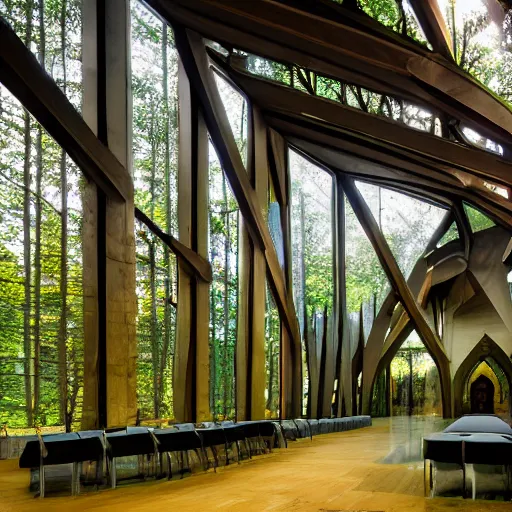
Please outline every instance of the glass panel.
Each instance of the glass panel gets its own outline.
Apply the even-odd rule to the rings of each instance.
[[[69,1],[63,0],[48,1],[39,3],[32,0],[20,0],[16,1],[0,0],[0,15],[5,19],[28,48],[32,51],[49,74],[63,91],[77,110],[81,112],[82,102],[82,0]],[[65,41],[64,46],[60,41]]]
[[[453,222],[450,226],[446,233],[443,235],[437,244],[437,248],[441,247],[445,245],[451,241],[459,239],[459,234],[457,226],[455,222]]]
[[[512,75],[512,55],[510,51],[510,29],[512,17],[512,11],[505,9],[498,0],[437,0],[447,26],[451,32],[453,47],[457,62],[461,68],[468,72],[508,103],[512,101],[511,79]]]
[[[444,217],[446,210],[396,191],[360,182],[356,182],[358,188],[369,205],[376,221],[380,226],[385,237],[405,278],[408,278],[416,263],[423,253],[435,231]]]
[[[433,360],[426,350],[417,333],[413,331],[399,350],[391,363],[391,390],[392,402],[391,412],[392,416],[407,415],[429,415],[442,416],[441,390],[438,370]]]
[[[0,85],[0,223],[0,422],[10,427],[57,426],[79,429],[82,413],[83,375],[82,192],[84,181],[82,174],[66,154],[10,93]]]
[[[272,178],[269,175],[268,222],[268,226],[276,251],[280,265],[283,269],[285,264],[284,249],[284,244],[281,220],[281,211],[280,206],[275,195],[275,191]]]
[[[362,304],[371,302],[375,297],[376,309],[377,314],[391,288],[374,250],[347,199],[345,199],[345,215],[346,243],[345,252],[347,309],[348,313],[359,313]]]
[[[243,96],[215,72],[213,72],[216,84],[222,101],[238,148],[244,165],[247,165],[247,103]]]
[[[292,233],[293,283],[295,303],[302,334],[304,331],[304,314],[311,318],[316,313],[322,313],[326,307],[329,313],[332,309],[333,293],[333,257],[332,176],[293,151],[289,151],[289,158],[292,195],[291,204]]]
[[[323,332],[332,318],[334,269],[333,252],[333,179],[331,175],[293,151],[289,151],[289,162],[291,185],[291,223],[293,290],[295,305],[302,336],[304,392],[304,407],[307,408],[307,393],[309,388],[307,368],[307,346],[306,339],[308,335],[314,336],[317,341],[322,339]]]
[[[291,85],[291,66],[283,64],[252,54],[246,54],[246,68],[249,72],[262,77],[289,85]]]
[[[147,420],[164,418],[169,419],[174,418],[172,384],[173,358],[175,342],[177,303],[177,272],[176,257],[144,224],[136,221],[136,274],[137,314],[137,396],[139,420]]]
[[[135,204],[139,208],[164,231],[178,236],[177,213],[178,101],[177,77],[178,73],[178,54],[174,44],[172,30],[157,17],[150,12],[138,1],[133,1],[131,5],[132,27],[132,45],[131,49],[133,121],[133,173],[135,189]]]
[[[213,280],[210,287],[210,404],[212,413],[215,419],[235,419],[235,352],[237,336],[238,298],[238,246],[239,210],[213,146],[210,142],[209,151],[209,258],[213,272]]]
[[[378,21],[385,26],[402,35],[407,36],[422,44],[431,48],[427,40],[411,6],[407,0],[358,0],[359,7],[367,14]]]
[[[271,291],[267,284],[266,299],[265,330],[265,353],[266,383],[265,392],[266,406],[265,417],[275,419],[279,418],[280,414],[280,358],[281,324],[279,314]]]
[[[481,212],[465,203],[464,204],[464,209],[472,230],[475,233],[482,230],[495,226],[495,223],[491,219]]]
[[[499,144],[481,135],[476,131],[466,126],[462,125],[462,132],[465,138],[472,144],[482,149],[498,154],[502,156],[503,154],[503,147]]]

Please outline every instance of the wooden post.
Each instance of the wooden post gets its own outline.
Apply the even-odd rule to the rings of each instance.
[[[202,421],[210,419],[209,394],[209,283],[195,279],[186,271],[184,263],[178,258],[178,300],[176,344],[175,348],[173,381],[174,413],[177,421]],[[182,244],[196,251],[201,257],[208,258],[208,134],[184,68],[180,60],[178,68],[178,83],[180,115],[179,120],[178,189],[178,213],[179,239]]]

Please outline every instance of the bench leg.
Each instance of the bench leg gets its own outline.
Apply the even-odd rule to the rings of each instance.
[[[44,465],[40,464],[39,475],[39,485],[40,489],[39,496],[40,498],[44,498],[45,494],[45,470]]]

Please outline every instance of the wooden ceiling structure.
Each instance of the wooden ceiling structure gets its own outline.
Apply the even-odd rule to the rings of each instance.
[[[146,4],[171,25],[180,57],[180,98],[179,241],[160,231],[133,204],[133,183],[129,171],[129,129],[114,117],[129,103],[125,68],[118,74],[119,59],[104,44],[110,41],[128,59],[125,21],[116,22],[116,7],[126,14],[126,3],[116,0],[99,13],[84,11],[98,31],[85,42],[85,60],[105,56],[94,63],[98,101],[93,114],[79,115],[8,25],[0,19],[0,81],[22,102],[104,194],[107,269],[96,261],[98,272],[107,272],[103,290],[108,304],[120,302],[115,279],[124,279],[121,287],[130,298],[123,303],[123,311],[131,315],[136,288],[127,275],[133,272],[133,218],[142,219],[177,255],[180,261],[177,353],[175,357],[174,393],[177,419],[194,421],[208,417],[208,285],[212,274],[207,258],[207,217],[205,191],[207,180],[207,149],[209,133],[241,211],[246,235],[242,244],[243,258],[250,262],[241,290],[248,302],[240,316],[245,323],[239,330],[237,358],[237,397],[239,418],[261,417],[262,346],[264,318],[265,272],[282,320],[281,413],[285,417],[300,417],[302,397],[301,335],[293,301],[290,229],[290,183],[287,165],[287,147],[292,147],[336,177],[336,305],[332,344],[322,359],[336,361],[334,370],[320,372],[318,407],[310,412],[314,416],[330,415],[334,379],[341,383],[341,360],[347,332],[344,266],[343,199],[346,195],[376,252],[393,289],[384,316],[400,301],[408,321],[399,322],[403,331],[412,323],[439,368],[445,417],[453,414],[450,362],[442,342],[426,320],[419,293],[403,276],[385,239],[354,183],[355,178],[401,191],[448,208],[464,237],[466,259],[473,242],[461,202],[471,203],[509,232],[512,228],[512,202],[486,188],[486,183],[512,189],[512,112],[507,105],[454,63],[448,32],[435,0],[410,0],[434,52],[389,30],[357,9],[355,0],[345,0],[342,6],[330,0],[146,0]],[[437,115],[443,124],[443,137],[417,130],[392,119],[374,115],[249,74],[240,64],[233,50],[247,52],[401,99]],[[89,401],[104,424],[121,424],[134,418],[133,336],[131,320],[124,321],[122,334],[112,308],[98,321],[106,332],[107,341],[95,340],[91,352],[102,346],[104,362],[95,372],[105,373],[109,390],[98,406],[98,386]],[[219,73],[237,87],[251,103],[248,168],[243,164],[212,73]],[[271,172],[280,205],[286,264],[282,268],[262,212],[268,193],[263,182]],[[503,147],[503,156],[472,146],[453,134],[460,122]],[[113,367],[123,345],[112,343],[110,327],[119,341],[123,335],[130,340],[123,372]],[[383,346],[369,342],[366,356],[376,369]],[[228,57],[207,47],[205,37],[227,48]],[[366,381],[366,413],[375,374]],[[123,413],[105,413],[109,404]],[[342,412],[341,400],[336,399],[336,415]],[[119,144],[116,129],[125,134]],[[452,222],[442,223],[445,232]],[[101,111],[111,101],[115,106]]]

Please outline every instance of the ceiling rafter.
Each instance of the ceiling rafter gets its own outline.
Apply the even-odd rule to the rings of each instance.
[[[341,17],[335,21],[323,18],[271,0],[262,0],[258,2],[242,2],[231,0],[175,0],[171,3],[167,0],[146,0],[149,4],[166,19],[177,21],[219,42],[283,62],[291,62],[324,74],[326,66],[332,70],[328,74],[376,90],[380,88],[368,84],[377,82],[391,94],[397,94],[421,105],[429,105],[455,118],[477,126],[489,138],[508,146],[512,140],[512,114],[507,106],[470,76],[447,59],[426,49],[397,40],[393,41],[352,26],[350,20]],[[358,78],[354,80],[347,80],[346,73]]]

